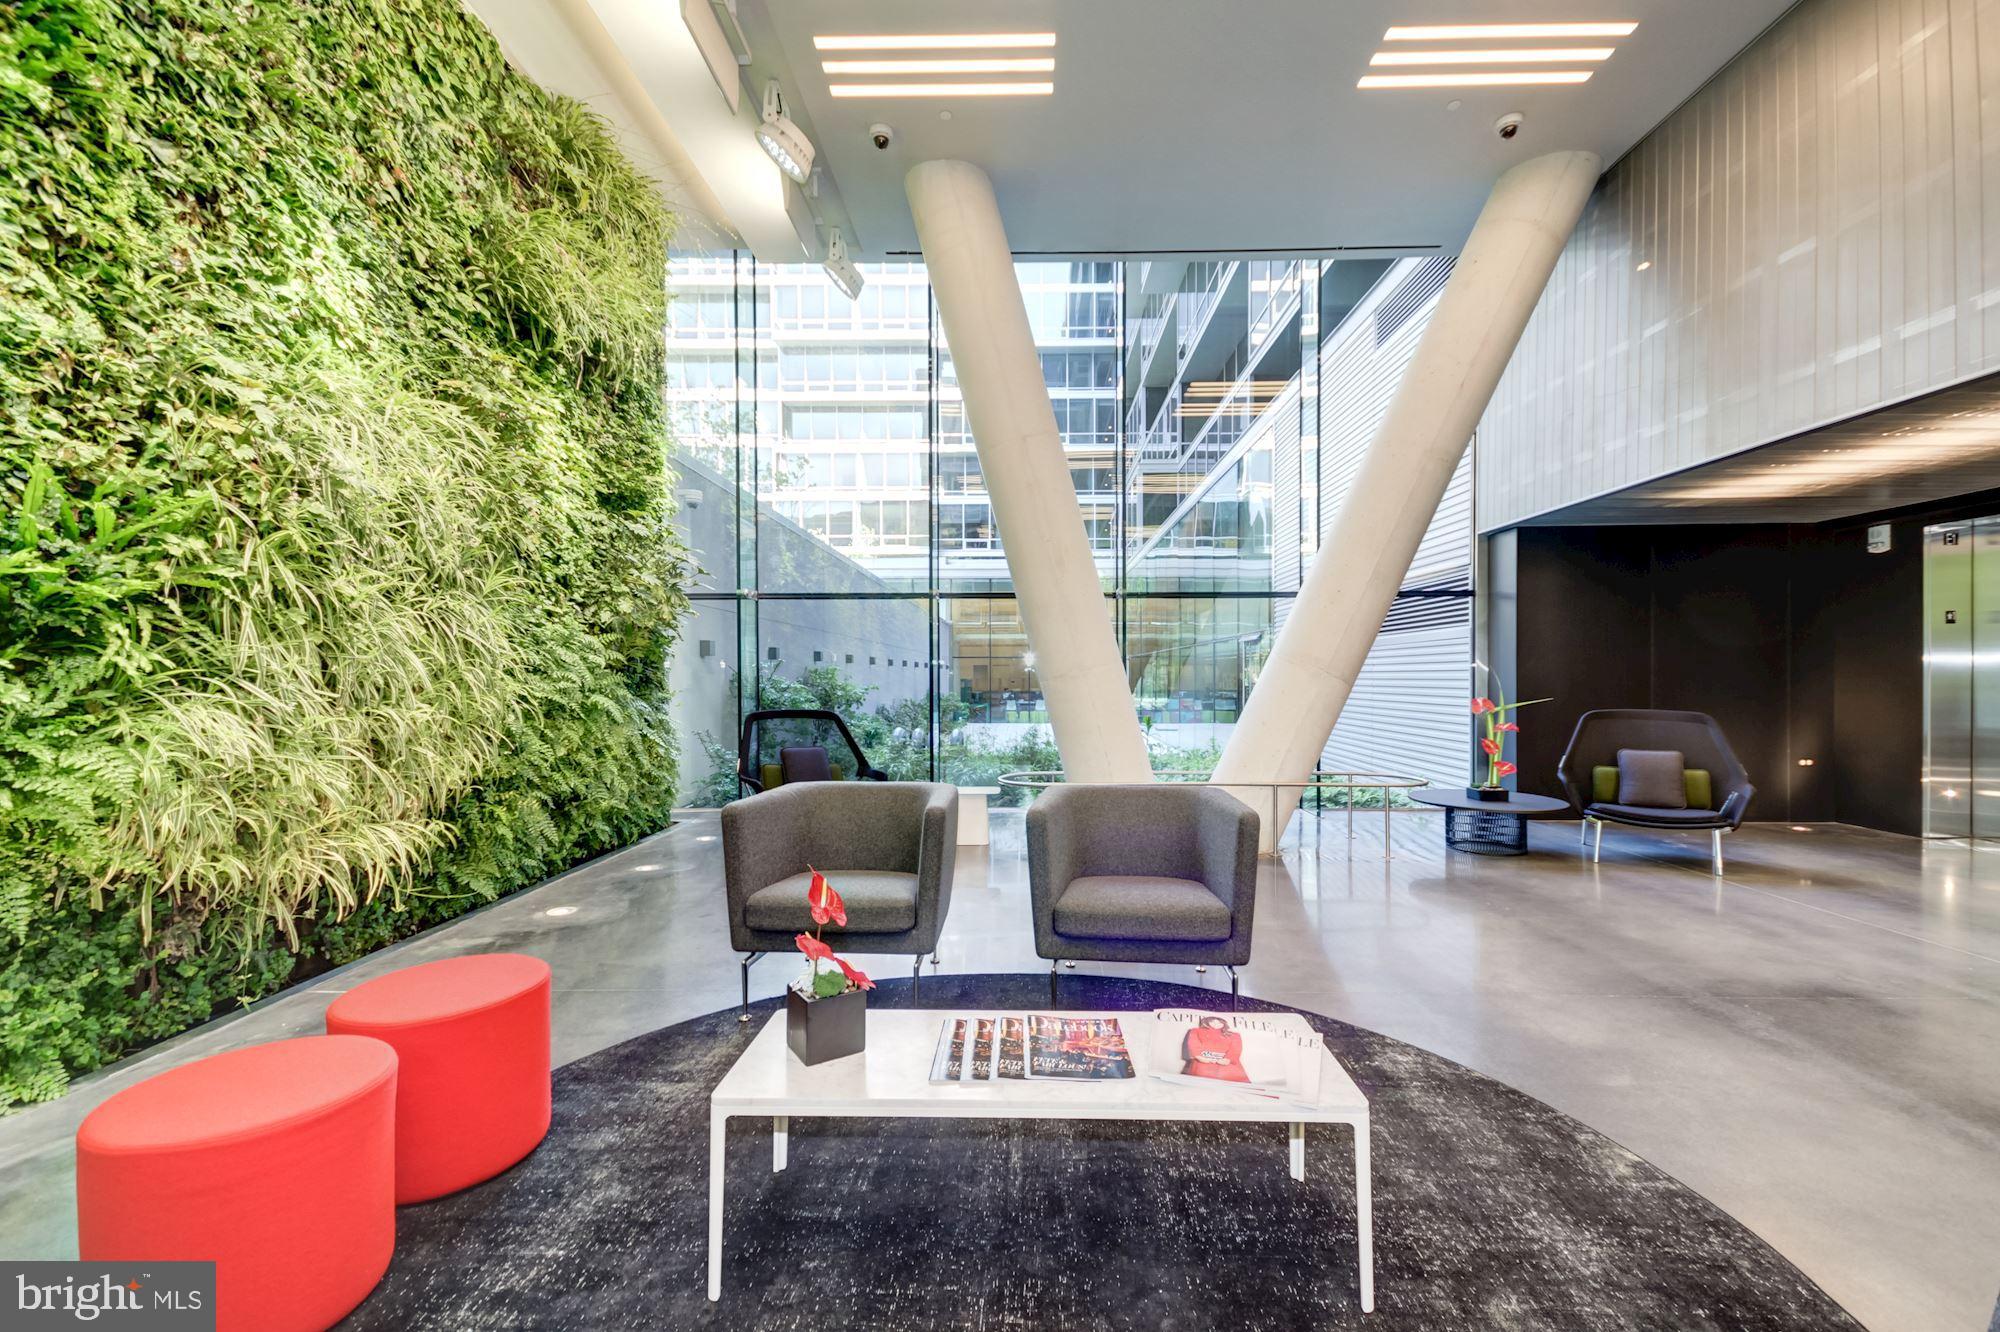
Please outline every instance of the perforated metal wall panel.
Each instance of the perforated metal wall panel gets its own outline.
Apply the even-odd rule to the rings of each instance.
[[[1608,172],[1561,260],[1479,430],[1483,461],[1477,524],[1485,531],[2000,368],[2000,0],[1809,0],[1782,20]]]

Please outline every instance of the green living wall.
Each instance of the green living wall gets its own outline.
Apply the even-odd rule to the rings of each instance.
[[[68,1076],[665,824],[676,774],[663,681],[686,564],[666,525],[662,375],[667,213],[588,112],[519,78],[455,0],[0,0],[0,1107],[58,1094]]]

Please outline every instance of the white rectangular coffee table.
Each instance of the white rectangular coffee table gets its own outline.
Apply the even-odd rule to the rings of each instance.
[[[808,1067],[790,1056],[782,1011],[774,1014],[711,1094],[708,1296],[715,1301],[721,1294],[726,1122],[732,1116],[770,1116],[773,1126],[773,1172],[786,1169],[789,1121],[793,1116],[1034,1119],[1199,1120],[1288,1125],[1291,1177],[1304,1179],[1306,1124],[1347,1124],[1353,1129],[1360,1296],[1363,1311],[1374,1308],[1368,1101],[1330,1052],[1324,1052],[1320,1103],[1310,1110],[1219,1086],[1212,1088],[1163,1081],[1149,1075],[1145,1035],[1151,1020],[1149,1012],[1061,1013],[1064,1017],[1116,1017],[1122,1020],[1138,1077],[1090,1083],[1045,1079],[933,1085],[928,1078],[943,1019],[959,1015],[942,1010],[869,1011],[866,1048],[861,1054]]]

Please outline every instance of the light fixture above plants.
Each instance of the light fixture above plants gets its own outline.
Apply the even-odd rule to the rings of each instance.
[[[1057,43],[1054,32],[1002,33],[818,35],[813,42],[819,52],[952,53],[909,58],[822,59],[822,72],[835,76],[871,76],[905,82],[829,83],[829,95],[840,98],[890,97],[915,98],[986,96],[1017,97],[1053,94],[1054,55],[966,56],[965,52],[1051,51]],[[917,75],[1042,75],[1039,79],[986,78],[972,81],[915,81]]]
[[[810,176],[816,152],[811,142],[785,112],[782,93],[776,81],[766,84],[763,102],[762,120],[755,132],[757,140],[771,158],[790,179],[802,185]]]
[[[865,278],[848,256],[843,232],[835,227],[828,236],[823,268],[828,278],[850,301],[857,300],[865,284]]]

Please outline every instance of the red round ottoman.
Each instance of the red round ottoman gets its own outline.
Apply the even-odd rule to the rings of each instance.
[[[210,1260],[217,1263],[216,1325],[220,1332],[318,1332],[337,1322],[365,1297],[388,1268],[394,1241],[394,1124],[398,1056],[381,1041],[315,1036],[249,1047],[184,1064],[111,1096],[87,1116],[76,1133],[80,1257],[88,1262]]]
[[[396,1105],[396,1202],[408,1204],[448,1194],[494,1176],[526,1156],[545,1136],[551,1117],[551,971],[542,959],[514,954],[488,954],[447,959],[403,969],[366,982],[336,999],[325,1014],[329,1033],[375,1037],[395,1048],[400,1060]]]

